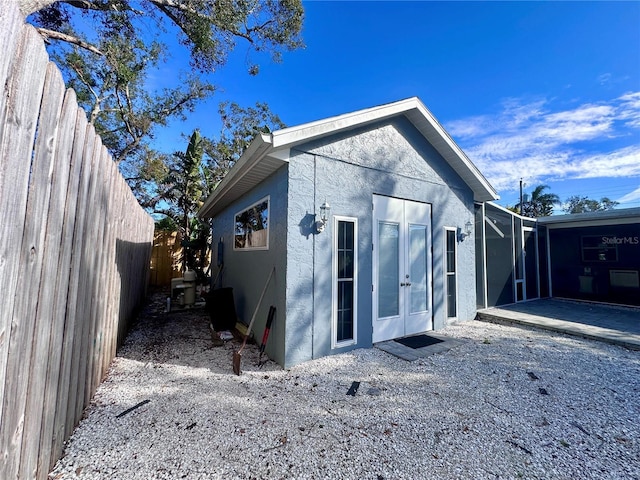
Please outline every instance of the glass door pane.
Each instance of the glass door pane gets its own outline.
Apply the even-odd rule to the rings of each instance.
[[[425,312],[428,308],[427,289],[427,229],[425,225],[417,225],[409,224],[409,268],[410,274],[409,278],[410,298],[409,302],[410,308],[409,313]]]
[[[515,218],[514,229],[514,241],[515,263],[515,275],[516,280],[524,280],[524,248],[522,232],[522,220],[519,218]]]
[[[339,281],[338,286],[337,324],[337,342],[341,342],[347,340],[352,340],[354,337],[354,332],[353,297],[353,283],[352,279],[347,281]]]
[[[399,224],[379,221],[378,226],[378,289],[378,317],[381,318],[395,316],[399,315],[399,256],[400,252],[399,237]]]
[[[537,271],[538,267],[538,260],[536,256],[537,253],[536,248],[536,233],[532,230],[525,230],[524,235],[525,247],[526,295],[527,299],[539,298],[538,289],[538,275]]]

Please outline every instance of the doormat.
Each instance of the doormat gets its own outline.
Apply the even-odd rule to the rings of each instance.
[[[421,335],[407,337],[394,340],[401,344],[413,349],[417,349],[443,342],[442,340],[423,334]]]

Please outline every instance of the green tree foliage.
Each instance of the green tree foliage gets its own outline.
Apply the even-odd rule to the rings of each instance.
[[[590,199],[585,196],[573,195],[568,198],[564,204],[563,209],[566,213],[571,214],[590,212],[610,210],[614,209],[620,203],[604,197],[599,200]]]
[[[177,226],[175,222],[171,218],[167,217],[163,217],[155,222],[155,231],[164,231],[173,232],[177,231]]]
[[[168,162],[167,171],[160,185],[163,192],[163,198],[168,206],[162,212],[176,223],[183,238],[190,239],[191,227],[191,220],[207,194],[202,179],[204,174],[203,169],[203,143],[199,131],[195,129],[185,152],[175,152]]]
[[[561,203],[558,195],[550,193],[543,193],[550,187],[547,185],[539,185],[528,195],[524,196],[522,203],[522,214],[528,217],[535,218],[552,215],[554,206]],[[517,212],[520,213],[520,202],[514,206]]]
[[[285,125],[277,115],[271,112],[267,104],[258,102],[255,106],[245,108],[233,102],[222,102],[219,106],[218,112],[222,123],[222,130],[218,139],[214,140],[205,139],[204,146],[207,157],[207,175],[206,180],[209,191],[213,190],[220,182],[256,136],[260,134],[265,134],[285,127]]]
[[[260,133],[266,133],[285,127],[279,117],[271,112],[267,104],[257,103],[255,107],[244,108],[234,103],[225,102],[220,104],[219,109],[223,127],[218,139],[214,140],[203,138],[198,130],[194,131],[184,152],[176,152],[170,156],[158,155],[147,165],[153,165],[147,173],[143,189],[146,193],[144,206],[154,213],[162,215],[165,219],[162,224],[173,224],[182,237],[186,255],[185,266],[204,274],[205,261],[210,243],[209,238],[210,232],[209,225],[197,218],[197,212],[207,198],[233,165],[238,160],[253,138]]]
[[[518,214],[520,213],[519,204],[517,204],[514,206],[507,205],[505,208],[510,211]]]
[[[152,142],[157,128],[173,120],[184,119],[197,103],[214,93],[214,86],[202,78],[223,65],[238,41],[247,44],[247,69],[250,74],[258,73],[259,68],[251,57],[266,54],[274,61],[279,61],[283,52],[303,46],[300,35],[303,19],[302,0],[20,0],[22,13],[34,13],[28,19],[49,43],[49,53],[62,70],[68,85],[76,90],[80,104],[88,113],[91,122],[134,189],[157,174],[160,155],[153,151]],[[167,38],[177,36],[180,44],[190,53],[190,67],[187,71],[159,74],[170,48],[166,43]]]
[[[199,131],[195,130],[190,139],[185,152],[175,152],[172,156],[167,158],[164,164],[164,174],[159,182],[157,190],[162,193],[162,202],[158,204],[156,212],[165,216],[164,224],[173,224],[181,235],[183,250],[183,266],[204,275],[208,245],[209,229],[207,224],[200,221],[195,215],[208,193],[203,179],[205,175],[203,160],[204,151],[202,138]]]

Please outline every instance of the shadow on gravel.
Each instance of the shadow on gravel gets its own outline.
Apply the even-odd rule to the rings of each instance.
[[[232,374],[232,353],[242,345],[236,339],[228,341],[219,347],[213,343],[210,327],[210,318],[203,306],[190,309],[166,312],[167,290],[155,290],[148,295],[147,303],[133,323],[124,343],[116,356],[146,363],[169,364],[208,369],[215,373]],[[248,343],[243,353],[242,367],[244,371],[258,370],[258,345]],[[267,371],[281,368],[277,364],[263,356],[265,363],[259,370]]]

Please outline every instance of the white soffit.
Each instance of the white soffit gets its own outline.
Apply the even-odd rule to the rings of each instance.
[[[289,153],[288,149],[271,153],[270,135],[260,135],[254,139],[241,157],[207,199],[198,212],[198,216],[202,218],[211,218],[272,174],[288,161]]]

